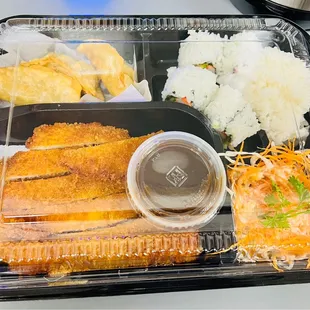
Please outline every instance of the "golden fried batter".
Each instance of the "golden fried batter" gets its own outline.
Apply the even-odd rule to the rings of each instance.
[[[151,134],[146,136],[124,140],[92,147],[75,150],[68,150],[64,152],[64,155],[61,160],[63,164],[67,166],[75,173],[86,176],[98,177],[103,179],[118,180],[125,177],[128,167],[129,162],[133,154],[140,145],[149,138],[156,134]]]
[[[34,130],[33,136],[26,141],[26,147],[30,149],[49,149],[84,146],[100,144],[128,139],[129,135],[127,130],[108,126],[103,126],[99,123],[91,123],[87,124],[79,123],[70,124],[62,123],[56,123],[53,125],[43,125],[36,128]]]
[[[23,152],[19,152],[15,154],[15,155],[8,159],[6,172],[5,179],[8,181],[12,181],[22,179],[28,179],[43,178],[59,176],[65,175],[70,173],[70,170],[63,165],[61,165],[60,160],[64,150],[60,149],[56,149],[54,150],[44,150]]]
[[[65,55],[58,55],[54,53],[51,53],[40,59],[35,59],[29,62],[22,63],[23,66],[28,66],[39,65],[50,68],[56,71],[64,74],[72,78],[76,79],[81,86],[84,92],[93,96],[101,100],[105,100],[101,90],[99,86],[100,79],[93,66],[83,61],[77,61],[69,56]]]
[[[56,72],[52,69],[37,65],[26,67],[21,65],[16,68],[14,67],[6,67],[0,68],[0,99],[11,102],[17,105],[22,105],[42,103],[66,103],[79,102],[81,95],[81,85],[74,79],[61,73]]]
[[[165,234],[160,234],[110,239],[106,239],[97,237],[82,239],[59,240],[56,242],[51,241],[37,242],[5,242],[0,244],[0,256],[4,262],[8,262],[11,270],[19,273],[26,274],[48,273],[52,276],[57,276],[67,274],[73,272],[80,272],[84,271],[133,267],[164,266],[195,261],[202,250],[199,234],[195,233]]]
[[[109,44],[105,43],[83,43],[76,49],[80,52],[88,57],[94,66],[97,70],[104,85],[107,88],[111,95],[116,96],[120,94],[133,84],[134,73],[132,69],[126,64],[124,60],[119,54],[116,49]]]
[[[91,199],[124,192],[125,188],[124,180],[120,180],[116,182],[103,181],[80,177],[76,175],[70,175],[66,176],[44,179],[7,183],[4,188],[3,200],[18,200],[20,205],[27,205],[29,201],[52,202],[58,203],[63,202],[72,202],[85,199]]]

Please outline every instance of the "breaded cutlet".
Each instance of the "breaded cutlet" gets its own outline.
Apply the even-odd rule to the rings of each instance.
[[[60,176],[70,174],[70,170],[65,166],[60,164],[60,160],[63,153],[63,149],[57,149],[53,150],[44,150],[23,152],[19,152],[14,155],[8,159],[7,164],[7,168],[5,177],[6,181],[14,181],[22,179],[29,179],[44,178]]]
[[[26,147],[33,150],[79,147],[103,144],[105,143],[128,139],[130,137],[127,130],[113,127],[111,126],[104,126],[99,123],[93,122],[95,123],[76,123],[72,124],[62,123],[56,123],[53,125],[42,125],[34,129],[33,136],[26,141]]]
[[[27,205],[28,201],[38,201],[42,203],[47,202],[72,202],[85,199],[91,199],[124,192],[125,190],[125,184],[124,180],[120,180],[113,182],[102,180],[94,180],[89,178],[81,177],[73,174],[66,176],[58,177],[46,179],[42,179],[7,183],[4,188],[3,199],[9,199],[18,200],[21,205]]]
[[[61,160],[63,164],[69,167],[71,171],[80,175],[88,176],[96,178],[102,178],[112,180],[118,180],[125,177],[130,159],[138,147],[146,140],[158,133],[154,133],[145,136],[109,143],[97,146],[73,150],[66,150]]]

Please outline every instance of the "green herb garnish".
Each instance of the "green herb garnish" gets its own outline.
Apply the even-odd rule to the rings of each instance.
[[[265,199],[265,203],[269,206],[277,206],[281,208],[289,205],[290,203],[286,198],[278,186],[273,180],[272,183],[272,193],[266,196]]]
[[[298,194],[300,202],[304,202],[310,199],[310,191],[305,187],[304,183],[300,182],[295,176],[291,176],[289,179],[289,182],[293,187]]]
[[[273,216],[265,215],[262,217],[262,221],[263,225],[267,228],[279,228],[286,229],[290,227],[289,225],[288,218],[284,213],[278,213]]]
[[[288,220],[302,214],[306,214],[310,213],[310,191],[306,188],[304,184],[294,176],[291,176],[288,180],[289,183],[298,195],[299,199],[299,203],[295,209],[287,212],[282,212],[283,208],[291,204],[291,203],[285,196],[276,183],[272,180],[272,193],[266,196],[264,200],[268,206],[272,207],[271,211],[261,216],[261,223],[267,228],[279,228],[286,229],[290,228],[289,222]]]

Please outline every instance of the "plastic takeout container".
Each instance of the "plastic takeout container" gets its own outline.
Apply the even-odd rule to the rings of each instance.
[[[227,44],[227,53],[237,58],[251,55],[253,43],[292,54],[303,61],[301,66],[310,64],[308,39],[296,25],[286,20],[270,16],[202,16],[164,17],[45,16],[41,17],[11,17],[0,24],[0,85],[0,128],[1,211],[0,230],[0,299],[82,296],[160,292],[166,291],[310,282],[310,274],[306,269],[308,254],[293,256],[296,246],[302,254],[309,227],[304,222],[307,217],[303,202],[299,206],[303,213],[284,213],[290,202],[289,192],[296,200],[308,198],[307,187],[294,175],[283,178],[286,191],[265,174],[277,172],[282,176],[289,169],[271,169],[282,157],[273,148],[270,154],[263,151],[269,145],[268,134],[261,126],[278,125],[278,135],[288,127],[296,131],[297,146],[302,149],[305,135],[309,135],[309,113],[300,116],[299,106],[287,108],[287,122],[255,123],[261,129],[238,145],[228,150],[229,134],[220,130],[222,118],[211,120],[212,113],[226,115],[228,120],[241,119],[237,134],[243,135],[249,118],[240,116],[248,109],[230,96],[218,101],[219,108],[208,112],[210,101],[197,106],[194,100],[206,91],[199,83],[204,81],[188,79],[163,99],[169,68],[179,67],[179,53],[191,30],[213,33],[227,39],[207,42],[198,40],[190,56],[206,43],[211,54]],[[216,65],[197,62],[190,72],[209,69],[218,76]],[[261,107],[271,98],[279,98],[291,88],[286,86],[284,92],[271,92],[259,102]],[[289,153],[288,159],[308,153],[295,152],[290,140],[281,150]],[[258,39],[247,41],[230,39],[245,30]],[[217,88],[215,76],[204,70],[202,74],[214,80],[212,91]],[[230,113],[230,106],[238,105],[237,113]],[[293,85],[302,94],[305,90],[297,83]],[[275,214],[274,205],[281,207],[281,214]],[[270,78],[271,65],[263,76]],[[204,186],[205,175],[213,180]],[[192,94],[173,96],[189,90]],[[308,163],[305,159],[295,161],[300,164]],[[232,74],[237,74],[238,68],[232,67]],[[263,188],[267,193],[257,198]],[[254,89],[266,84],[253,84]],[[109,55],[110,62],[101,55]],[[127,171],[129,185],[126,189]],[[213,101],[212,93],[207,99]],[[228,194],[224,197],[226,185]]]
[[[212,220],[224,202],[226,190],[226,175],[223,163],[213,148],[205,141],[193,135],[182,132],[167,132],[153,137],[144,142],[136,151],[132,157],[128,167],[127,176],[127,188],[133,207],[143,214],[147,219],[157,225],[170,229],[179,229],[201,227]]]

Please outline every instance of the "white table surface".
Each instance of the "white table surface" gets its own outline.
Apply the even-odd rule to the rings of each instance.
[[[291,285],[283,286],[217,290],[159,294],[92,298],[42,301],[32,301],[8,302],[0,303],[0,309],[121,309],[227,309],[310,309],[310,284],[303,285]],[[238,10],[227,0],[100,0],[0,0],[0,18],[21,14],[80,14],[137,15],[189,14],[239,14]]]

